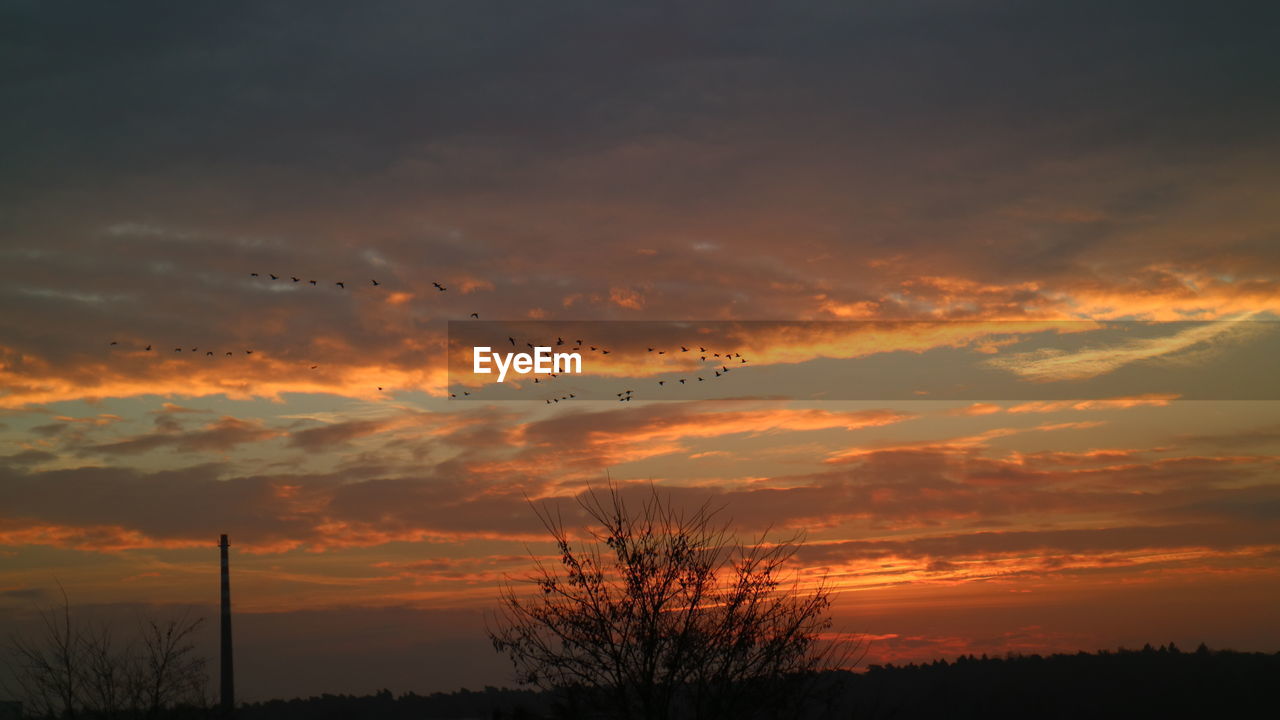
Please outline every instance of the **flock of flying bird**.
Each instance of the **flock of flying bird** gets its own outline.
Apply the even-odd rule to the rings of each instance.
[[[709,352],[706,347],[698,346],[699,360],[714,374],[706,375],[693,375],[692,379],[700,382],[725,376],[732,370],[729,364],[742,365],[749,361],[738,352]],[[580,338],[570,348],[606,355],[611,353],[610,349],[586,343]],[[286,278],[292,283],[303,283],[302,277],[294,276],[283,276],[272,273],[265,273],[272,282]],[[545,399],[547,405],[576,398],[578,394],[571,392],[564,395]],[[615,394],[619,402],[630,402],[634,395],[634,390],[628,389]],[[524,344],[530,348],[553,345],[553,343],[535,340],[525,340]],[[532,384],[546,384],[559,377],[557,373],[550,373],[547,379],[535,377]],[[214,357],[220,352],[226,357],[233,357],[237,352],[205,350],[205,357]],[[648,352],[661,356],[668,355],[667,350],[648,346]],[[340,290],[347,290],[347,281],[337,281],[332,284]],[[445,292],[449,289],[437,281],[431,284],[439,292]],[[674,383],[684,385],[691,381],[690,377],[674,378]],[[693,346],[680,345],[680,353],[693,353]],[[384,284],[376,279],[370,279],[370,286],[376,289]],[[304,282],[311,287],[319,287],[318,280],[309,279]],[[564,338],[558,337],[554,346],[566,346]],[[516,337],[506,338],[512,347],[518,346]],[[668,385],[669,380],[656,380],[658,388]],[[192,346],[188,352],[199,354],[199,346]],[[253,349],[243,349],[243,356],[253,355]],[[143,350],[150,353],[153,349],[153,344],[146,344]],[[250,277],[261,278],[263,274],[251,271]],[[473,391],[464,391],[460,394],[464,397],[474,395]],[[174,347],[173,352],[184,352],[184,346]],[[471,312],[470,318],[479,320],[479,313]],[[109,346],[119,346],[119,341],[111,340]],[[457,398],[459,394],[451,392],[449,397]],[[317,369],[319,365],[310,365],[311,370]]]
[[[433,282],[433,286],[440,292],[447,291],[447,288],[443,286],[438,282]],[[338,281],[333,284],[340,289],[346,289],[346,281]],[[282,276],[279,276],[273,273],[267,273],[268,277],[273,281],[280,280]],[[377,287],[383,284],[375,279],[370,279],[371,286]],[[293,283],[297,283],[301,282],[301,278],[294,276],[288,276]],[[319,281],[312,279],[306,281],[311,286],[317,286]],[[251,272],[250,277],[261,277],[261,274],[257,272]]]
[[[205,350],[205,357],[213,357],[221,353],[226,357],[232,357],[237,353],[230,351],[218,351]],[[438,282],[432,282],[433,287],[439,292],[445,292],[449,289]],[[333,285],[342,290],[347,290],[347,281],[335,281]],[[267,277],[272,281],[281,280],[285,277],[272,273],[266,273]],[[303,283],[302,277],[294,276],[288,276],[288,280],[294,283]],[[306,284],[313,287],[319,287],[319,282],[314,279],[307,279]],[[381,287],[383,283],[376,279],[370,279],[370,286],[375,287]],[[146,344],[142,351],[150,353],[153,349],[153,344]],[[263,273],[255,272],[250,272],[250,278],[261,278]],[[253,349],[243,349],[243,354],[247,356],[253,354]],[[199,354],[199,346],[194,346],[188,352]],[[173,348],[173,352],[179,353],[184,351],[183,346]],[[109,346],[118,346],[120,341],[110,340]],[[316,370],[320,365],[310,365],[309,369]],[[479,319],[478,313],[472,313],[471,318]],[[383,390],[382,386],[378,388],[379,392]]]

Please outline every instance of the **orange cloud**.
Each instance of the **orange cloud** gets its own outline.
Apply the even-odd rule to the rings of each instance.
[[[610,289],[609,299],[611,303],[620,307],[633,310],[642,310],[644,306],[644,296],[639,292],[630,288],[618,287],[614,287]]]
[[[1066,401],[1042,401],[1019,404],[1006,409],[1010,413],[1042,413],[1069,410],[1077,411],[1115,409],[1124,409],[1136,407],[1164,407],[1180,397],[1178,394],[1146,394],[1137,396],[1121,397],[1092,400]]]

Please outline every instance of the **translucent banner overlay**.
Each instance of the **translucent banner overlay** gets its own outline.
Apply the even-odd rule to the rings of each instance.
[[[843,322],[451,321],[448,330],[449,393],[454,400],[561,402],[749,399],[890,401],[897,400],[1000,401],[1079,400],[1144,396],[1186,400],[1280,400],[1280,321],[1230,320],[1162,322],[1126,321],[858,321]],[[561,361],[559,373],[550,363],[555,356],[577,355],[581,372]],[[541,353],[546,372],[518,372],[537,363]],[[476,348],[481,348],[482,364],[490,373],[476,372]],[[508,368],[500,383],[500,366]]]

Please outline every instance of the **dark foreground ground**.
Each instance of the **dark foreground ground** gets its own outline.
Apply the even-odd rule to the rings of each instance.
[[[822,677],[800,718],[1016,718],[1181,717],[1228,718],[1280,717],[1280,654],[1199,650],[1187,653],[1171,646],[1089,654],[987,658],[966,657],[924,665],[872,666],[864,673],[829,673]],[[294,719],[549,718],[558,717],[552,696],[526,691],[487,688],[480,691],[395,696],[387,690],[371,696],[327,696],[245,705],[238,714],[239,720]]]

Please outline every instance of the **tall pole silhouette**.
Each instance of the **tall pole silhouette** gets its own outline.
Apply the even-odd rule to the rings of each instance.
[[[223,715],[229,717],[233,714],[235,709],[234,690],[233,650],[232,639],[230,585],[229,579],[228,536],[222,533],[219,544],[221,557],[221,628],[220,705]]]

